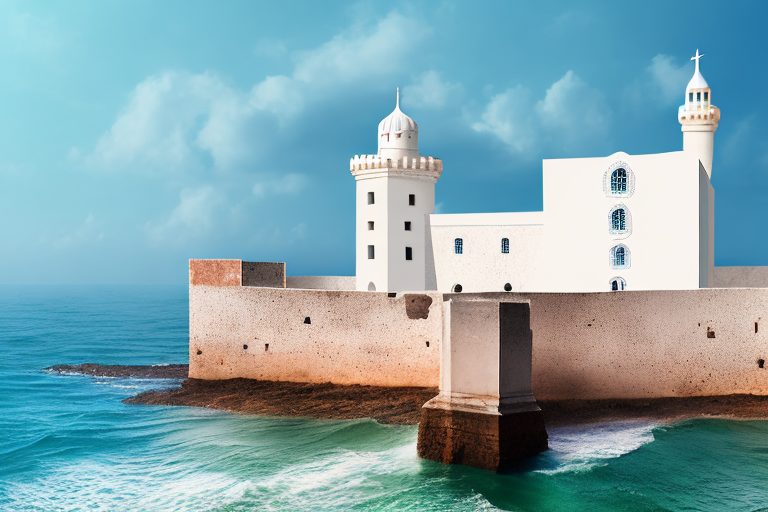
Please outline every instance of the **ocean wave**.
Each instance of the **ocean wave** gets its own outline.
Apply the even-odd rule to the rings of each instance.
[[[609,460],[625,455],[654,440],[654,431],[660,424],[641,421],[619,421],[606,423],[549,428],[549,450],[545,456],[549,467],[535,471],[544,474],[556,474],[566,472],[580,472],[587,471],[596,466],[605,464]]]

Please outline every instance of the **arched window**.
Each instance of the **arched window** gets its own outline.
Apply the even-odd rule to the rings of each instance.
[[[512,291],[512,285],[509,283],[505,283],[504,288],[503,286],[504,291],[508,292]]]
[[[631,234],[632,226],[632,220],[630,211],[625,205],[620,204],[613,207],[609,212],[608,218],[609,226],[609,232],[611,235],[615,235],[614,238],[626,238]]]
[[[626,231],[626,213],[624,208],[617,208],[612,211],[611,216],[611,232],[622,232]]]
[[[452,292],[455,293],[461,293],[463,288],[461,284],[455,284],[452,288]]]
[[[611,182],[610,182],[612,194],[626,194],[628,190],[628,175],[626,169],[621,167],[614,170],[611,174]]]
[[[626,286],[625,280],[621,277],[615,277],[609,280],[610,291],[621,291],[625,290]]]
[[[610,253],[610,264],[612,268],[628,268],[630,265],[630,252],[628,248],[621,244],[611,248]]]
[[[501,253],[506,254],[510,253],[509,252],[509,239],[507,238],[502,238],[501,241]]]
[[[376,291],[376,287],[374,283],[373,282],[369,282],[368,287],[368,291]]]
[[[455,254],[463,254],[463,239],[461,238],[456,238],[454,244]]]

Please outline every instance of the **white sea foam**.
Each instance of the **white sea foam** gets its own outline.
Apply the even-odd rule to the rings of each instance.
[[[538,472],[546,474],[555,474],[564,472],[585,471],[595,466],[606,463],[608,459],[616,458],[631,452],[654,440],[653,431],[659,424],[636,421],[623,421],[607,423],[582,425],[566,427],[558,427],[549,429],[549,455],[556,463],[556,467],[538,470]]]
[[[90,510],[97,511],[127,510],[138,511],[205,511],[239,501],[253,485],[250,480],[239,480],[225,474],[208,472],[161,475],[143,472],[141,466],[115,467],[97,463],[83,463],[64,467],[52,474],[32,482],[10,484],[5,501],[10,510],[22,511],[31,510],[60,511]]]

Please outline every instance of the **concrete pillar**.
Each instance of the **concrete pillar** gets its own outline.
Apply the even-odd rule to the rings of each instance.
[[[526,302],[506,302],[459,300],[453,299],[444,303],[444,323],[441,347],[440,394],[423,405],[417,447],[419,456],[449,464],[463,464],[503,472],[522,459],[547,449],[547,436],[542,413],[535,400],[531,389],[532,337],[530,326],[530,304]]]

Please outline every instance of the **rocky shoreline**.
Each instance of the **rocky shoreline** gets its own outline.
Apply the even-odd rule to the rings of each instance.
[[[147,391],[123,400],[130,404],[206,407],[246,414],[341,419],[372,418],[382,423],[405,424],[418,424],[422,404],[437,394],[436,388],[388,388],[356,385],[316,384],[235,379],[220,381],[186,379],[188,365],[136,366],[84,364],[80,365],[56,365],[45,370],[62,374],[78,374],[102,377],[168,379],[184,379],[179,387]],[[584,400],[540,401],[547,425],[555,426],[625,420],[646,420],[666,423],[694,418],[713,417],[748,419],[768,419],[768,396],[746,395],[620,400]]]

